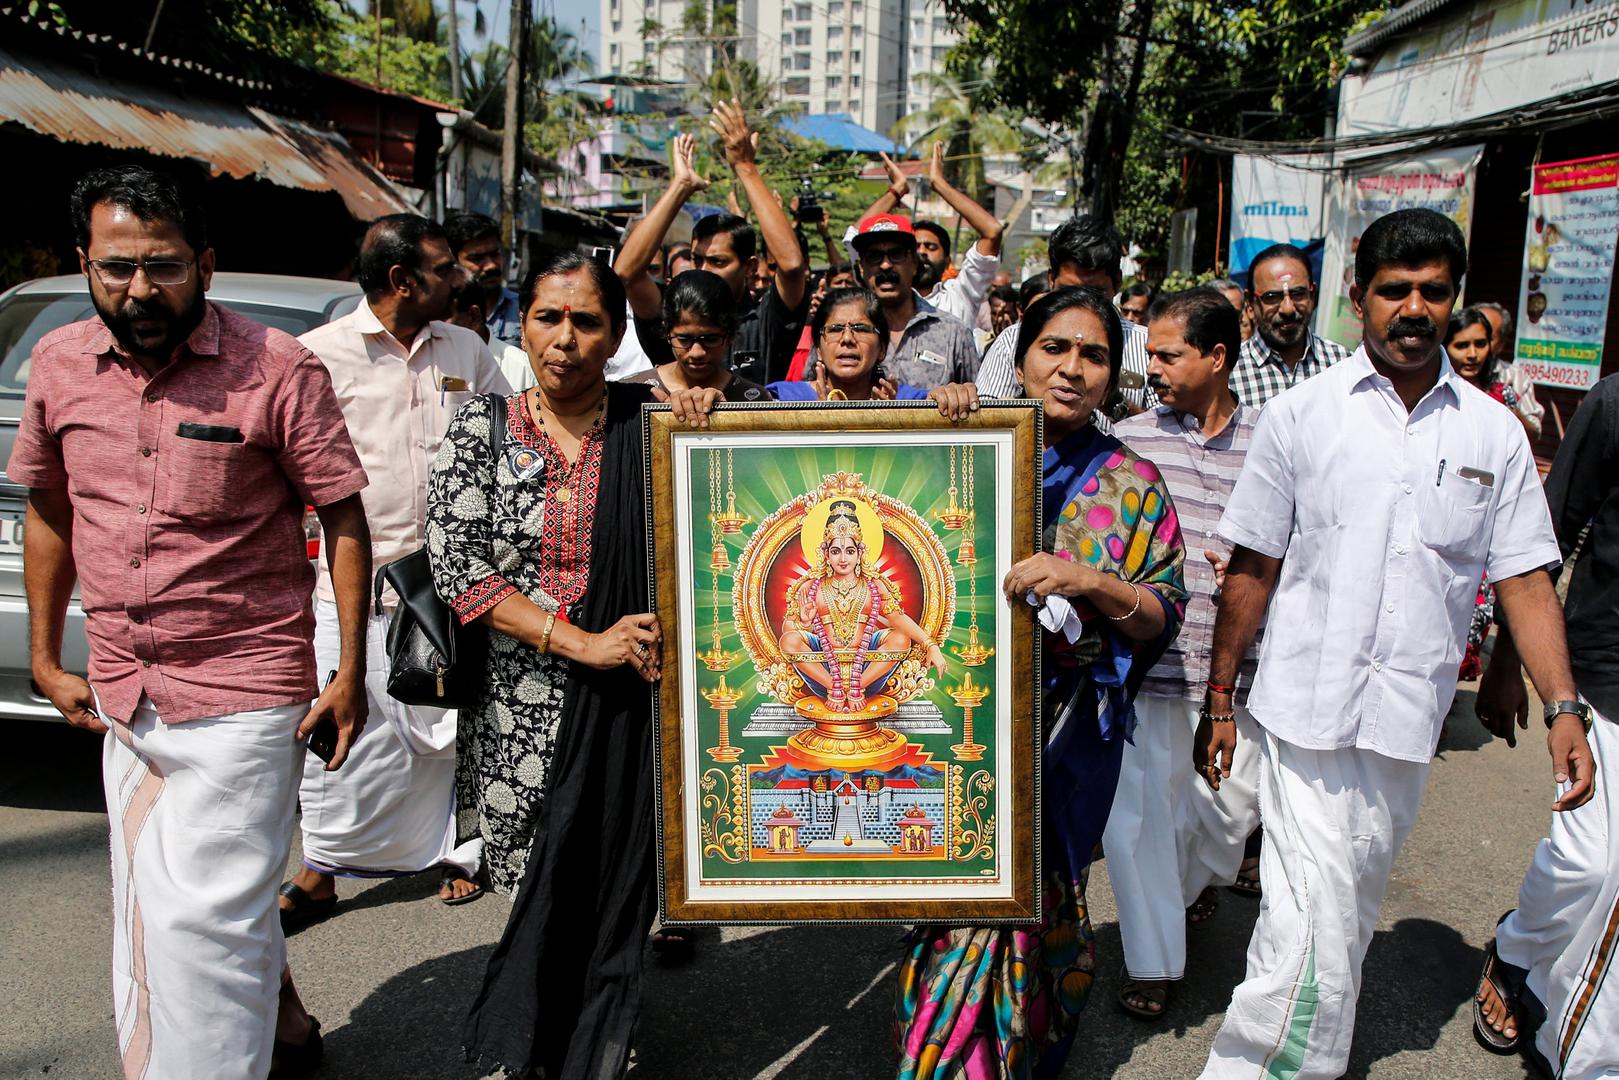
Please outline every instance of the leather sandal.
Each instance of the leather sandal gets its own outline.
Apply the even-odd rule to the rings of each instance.
[[[311,1074],[319,1067],[323,1059],[323,1041],[318,1020],[310,1015],[310,1027],[308,1036],[303,1044],[294,1044],[278,1039],[274,1042],[272,1066],[267,1080],[298,1080]]]
[[[277,893],[291,902],[291,908],[279,908],[281,925],[284,934],[289,934],[335,915],[338,902],[336,895],[320,899],[313,898],[306,890],[289,880],[283,883]]]

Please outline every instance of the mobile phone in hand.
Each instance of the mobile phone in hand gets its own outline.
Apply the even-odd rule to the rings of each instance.
[[[336,753],[338,734],[337,724],[329,715],[319,721],[312,730],[307,740],[308,749],[329,765]],[[328,687],[335,678],[335,669],[328,674],[325,684]]]

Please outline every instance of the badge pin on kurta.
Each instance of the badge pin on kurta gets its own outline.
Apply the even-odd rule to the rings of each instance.
[[[519,481],[528,480],[544,469],[544,457],[538,450],[528,447],[515,447],[507,451],[506,457],[508,466],[515,479]]]

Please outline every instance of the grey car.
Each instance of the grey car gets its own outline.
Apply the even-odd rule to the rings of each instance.
[[[60,326],[94,316],[84,277],[76,275],[34,279],[0,294],[0,470],[9,459],[22,412],[33,346],[46,334]],[[61,719],[54,707],[39,693],[31,678],[22,558],[23,523],[28,490],[12,482],[0,471],[0,719]],[[351,282],[289,276],[220,272],[213,275],[209,298],[253,319],[296,336],[356,308],[360,297],[359,287]],[[83,674],[88,666],[82,613],[75,597],[69,608],[62,649],[64,667]],[[311,517],[309,532],[312,559],[318,551],[318,530]]]

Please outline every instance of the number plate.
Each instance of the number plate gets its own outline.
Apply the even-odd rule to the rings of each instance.
[[[0,554],[14,554],[21,555],[23,547],[24,517],[19,513],[0,511]]]

